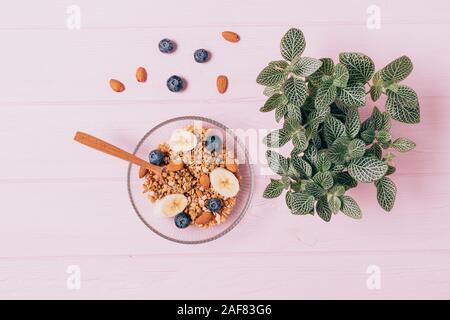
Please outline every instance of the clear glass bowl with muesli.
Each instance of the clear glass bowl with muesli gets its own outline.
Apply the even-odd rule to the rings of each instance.
[[[140,219],[154,232],[166,239],[181,243],[195,244],[217,239],[235,227],[244,215],[250,203],[253,191],[253,173],[246,147],[232,131],[222,124],[203,117],[190,116],[171,119],[160,124],[149,131],[140,141],[134,151],[136,155],[164,168],[161,178],[131,163],[128,170],[128,189],[131,202]]]

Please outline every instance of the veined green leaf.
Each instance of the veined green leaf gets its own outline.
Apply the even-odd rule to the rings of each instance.
[[[288,67],[289,63],[287,61],[283,60],[279,60],[275,61],[272,61],[268,64],[271,66],[282,69],[286,69]]]
[[[364,142],[362,140],[358,139],[353,139],[355,140],[350,141],[348,145],[348,151],[347,151],[349,159],[354,159],[359,158],[363,156],[366,150],[366,146]]]
[[[390,115],[386,111],[382,113],[381,118],[381,125],[375,129],[379,130],[383,130],[388,131],[392,128],[391,127]]]
[[[291,61],[302,54],[305,48],[306,44],[304,36],[301,30],[295,28],[291,28],[283,37],[280,44],[281,50],[281,54],[285,60]]]
[[[329,158],[333,163],[338,164],[343,164],[347,161],[348,153],[348,146],[350,142],[350,139],[346,137],[343,137],[336,139],[331,146],[327,150]]]
[[[315,107],[316,109],[320,109],[327,108],[335,99],[337,95],[337,90],[336,86],[333,85],[333,81],[329,80],[328,81],[324,81],[318,88],[317,94],[315,100]]]
[[[383,209],[388,212],[393,208],[395,202],[396,194],[397,191],[395,183],[390,179],[386,177],[383,177],[375,183],[377,190],[377,198],[378,202]]]
[[[301,79],[294,77],[290,77],[285,83],[284,88],[284,92],[289,102],[293,104],[298,106],[302,106],[305,101],[307,93],[307,90],[305,82]]]
[[[341,197],[342,201],[342,206],[341,211],[346,215],[352,218],[356,219],[360,219],[362,218],[362,214],[361,210],[359,206],[354,199],[349,196],[343,196]]]
[[[351,87],[342,88],[338,90],[338,96],[337,96],[340,102],[347,106],[356,107],[360,107],[365,105],[365,92],[364,85],[363,85],[359,83],[355,84]]]
[[[270,97],[274,95],[275,94],[281,94],[281,85],[280,84],[273,86],[269,86],[264,89],[263,93],[265,96]]]
[[[357,186],[358,182],[347,172],[341,172],[337,174],[335,178],[336,184],[338,184],[342,185],[347,189],[353,188]]]
[[[302,119],[301,107],[299,106],[297,106],[291,103],[288,103],[287,106],[287,118],[291,119],[297,122],[297,123],[301,123]]]
[[[269,167],[271,168],[274,173],[281,175],[286,175],[288,172],[289,167],[289,163],[288,159],[276,152],[271,150],[267,150],[266,153],[266,158],[268,162]]]
[[[392,143],[392,147],[398,151],[401,152],[407,152],[413,150],[416,146],[416,144],[412,141],[406,138],[398,138]]]
[[[308,141],[304,131],[302,130],[298,130],[300,131],[296,131],[292,136],[292,141],[295,147],[299,149],[300,151],[304,151],[307,147],[308,145]]]
[[[279,105],[275,110],[275,118],[277,122],[284,118],[287,113],[287,110],[288,108],[286,104],[281,104],[283,105]]]
[[[390,116],[394,119],[401,122],[406,123],[412,124],[419,123],[420,121],[420,111],[419,107],[415,108],[405,107],[397,104],[392,100],[388,99],[386,103],[386,109]]]
[[[324,125],[324,136],[325,140],[329,146],[333,144],[334,141],[338,138],[346,135],[346,129],[344,124],[340,121],[334,117],[330,115],[329,115],[325,118]]]
[[[299,173],[300,177],[306,179],[311,177],[312,175],[312,169],[311,165],[300,157],[296,156],[291,158],[291,163],[296,171]]]
[[[314,182],[318,183],[320,185],[326,190],[330,189],[333,185],[334,183],[333,178],[330,172],[317,172],[319,173],[315,174],[313,178],[312,178]]]
[[[260,108],[260,111],[263,112],[267,112],[271,111],[284,104],[285,104],[286,100],[287,100],[286,97],[281,94],[277,93],[268,98],[263,107]]]
[[[370,157],[365,157],[361,158],[353,159],[350,163],[348,167],[348,171],[351,176],[358,181],[367,183],[376,181],[383,177],[387,171],[387,165],[383,161]]]
[[[386,145],[390,143],[391,139],[391,134],[387,131],[383,130],[379,130],[377,134],[377,139],[381,145]]]
[[[325,151],[318,153],[318,157],[316,165],[317,169],[321,172],[324,172],[329,171],[332,165],[331,161],[328,156],[327,152],[323,152]]]
[[[375,138],[375,131],[371,129],[367,129],[361,133],[361,139],[368,144],[374,143],[373,142]]]
[[[302,215],[309,214],[312,209],[313,209],[314,201],[314,197],[308,194],[304,193],[294,192],[293,194],[292,192],[290,203],[291,203],[292,211],[295,214],[300,214]]]
[[[322,61],[314,58],[306,57],[300,57],[299,61],[294,65],[292,72],[298,76],[307,77],[309,76],[318,70],[322,65]]]
[[[328,206],[330,209],[332,213],[337,213],[341,209],[342,203],[342,202],[338,196],[329,194],[327,196],[327,200]]]
[[[380,160],[382,159],[382,151],[383,153],[381,146],[377,143],[375,143],[367,150],[365,155],[368,156],[372,156]]]
[[[349,72],[350,78],[351,83],[361,83],[365,84],[371,79],[374,72],[375,68],[374,64],[371,58],[364,54],[356,52],[344,52],[339,55],[340,62],[346,66]]]
[[[325,221],[328,222],[330,221],[332,216],[332,212],[328,205],[328,202],[326,197],[321,197],[317,202],[316,206],[316,210],[320,218]]]
[[[403,80],[411,73],[413,69],[413,65],[410,59],[406,55],[396,59],[390,63],[381,70],[381,79],[386,82],[399,82]]]
[[[349,72],[344,64],[340,63],[338,63],[335,67],[334,73],[333,76],[333,85],[340,88],[345,88],[347,85],[349,78]]]
[[[394,104],[409,108],[418,108],[419,104],[417,95],[415,91],[409,87],[404,85],[398,85],[397,89],[396,91],[388,90],[387,91],[388,100],[390,104]]]
[[[358,134],[361,126],[360,121],[359,113],[356,108],[352,108],[348,110],[345,120],[345,126],[348,137],[349,135],[351,138],[355,138]]]
[[[274,66],[269,65],[262,70],[258,76],[256,82],[261,85],[269,86],[273,86],[278,84],[282,82],[286,77],[286,73],[285,71]]]
[[[381,96],[382,94],[382,86],[372,85],[370,88],[370,94],[372,101],[376,102]]]
[[[322,81],[324,76],[330,76],[333,74],[334,68],[334,63],[332,59],[328,58],[323,58],[319,60],[323,63],[322,64],[321,67],[309,77],[308,78],[308,79],[313,85],[318,86]]]
[[[313,181],[308,181],[305,186],[305,190],[304,192],[311,195],[315,198],[318,198],[326,194],[326,190],[319,184]]]
[[[271,181],[266,188],[263,194],[263,197],[266,198],[275,198],[281,195],[282,192],[284,188],[284,185],[282,181],[281,180],[271,179]]]
[[[286,144],[291,138],[290,134],[284,129],[279,129],[271,132],[263,138],[263,143],[267,146],[273,148],[277,148],[282,146]]]

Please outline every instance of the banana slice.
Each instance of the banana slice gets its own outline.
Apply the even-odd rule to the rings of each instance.
[[[210,174],[210,182],[213,189],[220,194],[225,197],[232,197],[236,196],[239,191],[239,182],[235,175],[229,171],[223,168],[215,168]]]
[[[185,209],[188,204],[188,199],[182,194],[170,194],[161,199],[156,203],[154,211],[155,214],[162,217],[172,217],[181,212]]]
[[[173,151],[178,152],[184,152],[189,151],[195,148],[198,142],[197,136],[190,132],[182,129],[178,129],[173,132],[170,138],[169,143],[170,146]]]

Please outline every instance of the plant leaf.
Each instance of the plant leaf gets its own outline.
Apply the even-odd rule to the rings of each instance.
[[[387,131],[383,130],[379,130],[377,134],[377,139],[382,146],[387,145],[390,143],[391,139],[391,134]]]
[[[356,52],[344,52],[339,55],[339,61],[346,66],[349,72],[351,83],[360,83],[365,84],[371,79],[374,72],[375,68],[374,64],[371,58],[364,54]]]
[[[317,183],[312,181],[308,181],[305,186],[305,192],[311,195],[315,198],[318,198],[326,194],[326,190],[320,185]]]
[[[380,160],[382,159],[382,152],[383,152],[381,147],[378,143],[374,143],[366,152],[366,156],[372,156]]]
[[[281,195],[282,192],[284,188],[284,185],[282,181],[281,180],[271,179],[271,181],[266,188],[263,194],[263,197],[266,198],[275,198]]]
[[[306,100],[307,90],[305,82],[301,79],[294,77],[290,77],[285,83],[284,88],[284,92],[286,96],[288,99],[288,101],[297,106],[302,106]]]
[[[392,147],[398,151],[401,152],[407,152],[413,150],[416,146],[416,144],[412,141],[406,138],[398,138],[392,143]]]
[[[291,203],[292,211],[295,214],[300,214],[302,215],[309,214],[312,209],[313,209],[314,201],[314,197],[308,194],[304,193],[294,192],[293,194],[292,192],[290,203]]]
[[[278,85],[270,86],[266,87],[263,92],[264,95],[270,97],[275,94],[281,94],[281,86],[279,83]]]
[[[348,137],[349,135],[351,138],[355,138],[359,132],[361,124],[360,125],[360,120],[359,113],[356,108],[351,108],[347,113],[345,120],[345,126]]]
[[[349,196],[343,196],[341,197],[342,201],[342,206],[341,211],[346,215],[354,219],[360,219],[362,218],[362,214],[361,210],[359,206],[354,199]]]
[[[330,172],[318,172],[318,173],[314,175],[313,180],[315,182],[322,186],[325,190],[326,190],[330,189],[333,185],[334,183],[333,178]]]
[[[347,148],[347,153],[349,157],[349,159],[354,159],[362,157],[366,151],[366,146],[364,142],[362,140],[358,139],[353,139],[355,140],[350,141]]]
[[[383,161],[370,157],[363,157],[361,158],[353,159],[350,163],[348,167],[348,171],[351,176],[358,181],[367,183],[376,181],[383,177],[387,171],[387,165]]]
[[[378,202],[383,209],[388,212],[393,208],[395,202],[396,194],[397,191],[395,183],[390,179],[386,177],[384,177],[379,180],[375,182],[375,183],[377,190],[377,198]]]
[[[271,61],[269,64],[269,65],[277,68],[286,69],[288,67],[289,63],[287,61],[283,60],[279,60],[275,61]]]
[[[266,158],[268,162],[269,167],[271,168],[274,173],[281,175],[285,175],[288,173],[289,165],[289,161],[284,157],[278,153],[274,151],[270,150],[266,150]]]
[[[277,107],[275,111],[275,117],[277,122],[278,122],[287,114],[288,108],[286,104],[282,104]]]
[[[338,63],[335,67],[334,73],[333,77],[334,75],[333,85],[340,88],[345,88],[347,85],[349,78],[349,72],[344,64],[340,63]]]
[[[382,69],[380,74],[382,81],[395,83],[403,80],[411,73],[413,69],[413,65],[408,56],[403,56],[396,59],[390,63]]]
[[[329,80],[328,81],[324,81],[318,88],[314,103],[315,103],[315,107],[316,109],[320,109],[327,108],[335,99],[337,95],[337,90],[336,86],[333,85],[333,81]]]
[[[328,205],[328,202],[326,197],[321,197],[317,202],[316,206],[316,210],[320,218],[325,221],[328,222],[330,221],[332,216],[332,212]]]
[[[345,126],[341,121],[330,115],[329,115],[325,118],[324,125],[324,136],[325,140],[329,146],[332,145],[335,140],[340,137],[345,136],[346,132],[346,130]]]
[[[329,207],[332,213],[337,213],[341,209],[342,203],[342,202],[338,196],[334,195],[328,195],[327,198],[328,207]]]
[[[286,72],[283,70],[271,65],[269,65],[262,70],[258,76],[256,82],[261,85],[269,86],[273,86],[278,84],[282,82],[286,77]]]
[[[365,99],[365,92],[364,85],[358,83],[350,87],[343,88],[339,90],[338,91],[338,100],[346,106],[355,107],[359,107],[364,106],[366,102]]]
[[[329,158],[333,163],[338,164],[342,164],[346,162],[348,154],[347,155],[349,142],[351,140],[346,137],[343,137],[336,139],[331,146],[332,147],[329,147],[327,151]]]
[[[291,103],[288,103],[287,106],[287,118],[291,119],[297,122],[297,123],[301,123],[302,122],[302,118],[301,107],[299,106],[297,106]]]
[[[291,138],[290,134],[284,129],[278,129],[271,132],[263,138],[263,143],[267,146],[273,148],[277,148],[282,146],[286,144]]]
[[[333,74],[334,68],[334,63],[332,59],[328,58],[323,58],[319,60],[323,63],[322,64],[321,67],[314,73],[309,77],[308,78],[308,79],[312,84],[316,86],[320,84],[322,82],[323,76],[330,76]]]
[[[393,104],[400,105],[403,107],[412,108],[418,108],[419,106],[418,98],[416,92],[411,88],[407,86],[403,85],[398,85],[397,89],[396,91],[388,90],[387,89],[387,94],[389,103]]]
[[[294,65],[292,72],[298,76],[307,77],[309,76],[318,70],[322,65],[322,61],[314,58],[306,57],[301,57],[298,62]]]
[[[402,106],[397,104],[392,100],[387,99],[386,104],[386,110],[392,118],[398,121],[405,123],[413,124],[421,122],[420,121],[420,110],[417,106],[417,108],[411,108]]]
[[[280,44],[281,50],[281,54],[285,60],[291,61],[298,56],[302,54],[305,48],[306,44],[303,33],[301,30],[295,28],[291,28],[283,37]]]
[[[296,171],[299,173],[300,177],[304,178],[305,179],[310,178],[312,175],[312,169],[311,165],[300,157],[296,156],[291,158],[291,163]]]
[[[304,131],[302,130],[298,130],[300,131],[296,131],[292,136],[292,141],[294,145],[300,152],[304,151],[307,147],[308,145],[308,141]]]
[[[329,171],[332,165],[331,161],[329,158],[327,153],[325,152],[320,152],[318,155],[316,166],[319,171],[324,172]]]
[[[286,97],[285,98],[282,94],[276,93],[267,99],[264,105],[260,109],[261,112],[269,112],[284,104]]]
[[[337,174],[335,178],[336,184],[338,184],[342,185],[347,189],[353,188],[357,186],[358,182],[347,172],[341,172]]]

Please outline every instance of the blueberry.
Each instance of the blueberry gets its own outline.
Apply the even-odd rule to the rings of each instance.
[[[159,43],[159,50],[164,53],[170,53],[174,51],[175,50],[175,46],[174,42],[169,39],[165,38],[166,39],[162,39]]]
[[[199,63],[203,63],[207,61],[209,57],[209,52],[204,49],[199,49],[194,52],[194,57],[195,61]]]
[[[167,80],[167,86],[169,90],[173,92],[177,92],[181,91],[184,87],[184,83],[183,79],[178,76],[174,75]]]
[[[205,141],[205,148],[210,152],[218,152],[221,150],[222,146],[222,142],[220,137],[216,135],[211,135],[207,137]]]
[[[151,164],[157,165],[159,166],[164,164],[164,153],[159,150],[156,149],[156,150],[151,151],[149,155],[149,160]]]
[[[214,212],[218,212],[221,208],[222,207],[222,203],[220,199],[214,198],[210,199],[209,199],[207,203],[207,207],[210,211]]]
[[[174,221],[175,221],[175,225],[179,228],[185,228],[189,226],[191,222],[191,217],[187,214],[185,212],[181,212],[176,215]]]

